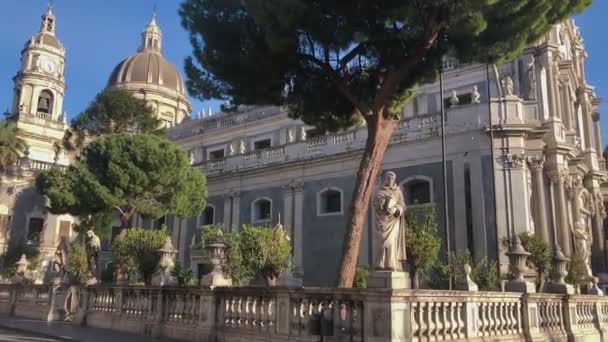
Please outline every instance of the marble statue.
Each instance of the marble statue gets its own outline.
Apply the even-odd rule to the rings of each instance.
[[[403,267],[402,263],[406,258],[405,236],[406,232],[405,212],[406,208],[403,194],[397,182],[396,175],[392,172],[388,172],[385,177],[381,186],[374,199],[374,209],[376,214],[375,227],[375,231],[377,247],[376,249],[377,253],[374,264],[375,270],[403,271]]]
[[[456,90],[452,90],[452,95],[449,100],[449,102],[452,107],[458,105],[460,101],[457,95],[457,94]]]
[[[62,239],[56,249],[53,259],[53,270],[56,274],[61,275],[65,274],[67,265],[68,244],[66,239]]]
[[[228,150],[229,156],[234,156],[235,152],[234,145],[231,143],[229,143],[228,146]]]
[[[88,269],[90,278],[97,279],[98,277],[98,264],[99,254],[101,249],[100,238],[91,230],[86,231],[86,250]]]
[[[526,73],[527,77],[526,82],[527,86],[526,99],[529,100],[536,100],[536,92],[537,84],[536,79],[535,60],[534,56],[531,56],[527,66],[527,70]]]
[[[512,96],[514,93],[514,85],[513,81],[511,77],[507,75],[502,80],[502,86],[504,93],[505,96]]]
[[[305,129],[305,127],[301,127],[300,130],[300,140],[302,141],[306,141],[307,137],[306,127]]]
[[[246,150],[245,148],[245,144],[244,140],[240,140],[239,145],[239,154],[245,154]]]
[[[577,255],[583,260],[584,260],[586,272],[586,276],[590,278],[594,276],[593,275],[590,262],[591,262],[591,244],[590,235],[587,228],[587,225],[584,219],[576,221],[574,225],[573,233],[575,249]]]
[[[474,85],[471,94],[471,103],[474,104],[478,104],[481,102],[480,99],[481,96],[479,92],[478,87],[477,85]]]
[[[288,128],[287,131],[287,142],[290,143],[291,143],[295,142],[295,138],[294,129],[292,128]]]

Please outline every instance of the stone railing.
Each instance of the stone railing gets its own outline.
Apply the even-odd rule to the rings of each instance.
[[[262,150],[228,156],[221,160],[205,161],[193,165],[209,176],[226,172],[237,171],[263,167],[269,164],[288,162],[335,155],[364,149],[367,136],[367,129],[363,126],[350,131],[313,137]],[[392,143],[413,142],[439,136],[441,127],[441,121],[439,113],[432,113],[406,118],[400,121],[393,135]],[[486,106],[470,105],[459,108],[450,111],[446,129],[448,134],[466,130],[474,130],[484,127]]]
[[[608,328],[608,297],[600,296],[498,292],[362,289],[278,288],[185,288],[94,286],[79,289],[80,296],[73,296],[71,301],[76,301],[75,323],[137,334],[188,341],[218,340],[223,341],[432,341],[567,341],[606,341]],[[56,290],[48,286],[20,285],[0,285],[0,313],[8,313],[21,317],[44,319],[52,304],[63,305],[56,297]]]

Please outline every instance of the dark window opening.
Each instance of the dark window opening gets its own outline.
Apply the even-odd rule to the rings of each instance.
[[[220,160],[224,159],[225,155],[224,149],[220,149],[222,150],[211,151],[209,154],[209,159],[212,160]]]
[[[457,105],[464,105],[471,104],[472,102],[472,97],[470,93],[466,93],[466,94],[457,95],[458,100],[459,100]],[[444,98],[444,108],[448,108],[453,107],[451,103],[451,96],[447,98]]]
[[[339,191],[330,189],[322,193],[320,197],[321,203],[321,213],[325,214],[330,213],[338,213],[342,211],[341,194]]]
[[[38,218],[30,218],[29,224],[28,237],[28,242],[33,243],[37,243],[41,242],[42,234],[44,223],[44,219]]]
[[[214,208],[209,206],[207,206],[203,212],[202,216],[202,220],[201,225],[213,225],[214,223]]]
[[[413,180],[404,185],[404,192],[406,204],[409,205],[423,204],[431,202],[430,183],[424,180]]]
[[[261,221],[270,220],[271,218],[271,202],[267,200],[257,200],[259,201],[255,202],[254,209],[254,221]]]
[[[271,139],[266,139],[262,140],[256,141],[254,143],[254,150],[260,150],[267,149],[271,147]]]

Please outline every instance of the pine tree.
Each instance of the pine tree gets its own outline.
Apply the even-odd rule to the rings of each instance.
[[[590,4],[590,0],[310,0],[185,0],[180,11],[183,25],[190,33],[193,50],[185,65],[190,93],[202,99],[216,98],[230,99],[237,104],[272,104],[288,106],[291,116],[323,130],[336,131],[345,129],[363,120],[367,123],[368,138],[357,175],[351,206],[351,216],[347,225],[339,281],[340,287],[351,287],[354,278],[365,215],[384,156],[404,104],[412,97],[412,90],[417,84],[435,80],[444,55],[449,54],[463,62],[499,63],[511,59],[546,33],[552,25],[583,9]]]

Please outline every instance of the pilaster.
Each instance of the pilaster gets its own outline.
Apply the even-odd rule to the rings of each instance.
[[[568,169],[560,169],[550,172],[549,176],[551,183],[551,192],[553,197],[552,201],[555,206],[554,215],[555,213],[554,222],[556,240],[566,257],[570,257],[572,248],[571,245],[571,239],[569,226],[568,211],[569,209],[567,204],[565,184],[568,177]]]
[[[545,195],[544,180],[544,174],[543,172],[545,159],[543,155],[539,155],[535,156],[529,156],[527,159],[529,169],[530,168],[532,176],[532,202],[531,209],[534,217],[535,229],[535,233],[545,241],[547,242],[551,242],[551,235],[550,237],[546,213],[547,204]]]

